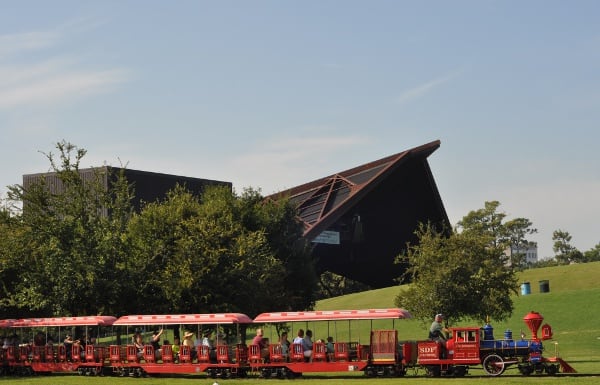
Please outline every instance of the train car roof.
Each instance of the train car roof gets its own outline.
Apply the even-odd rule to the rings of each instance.
[[[118,318],[114,323],[114,325],[146,325],[153,324],[157,325],[176,324],[248,324],[253,322],[251,318],[244,314],[240,313],[215,313],[211,314],[184,314],[162,315],[128,315]]]
[[[73,317],[63,317],[41,318],[32,318],[15,320],[12,325],[14,327],[30,327],[53,326],[111,326],[116,319],[114,316],[77,316]]]
[[[270,323],[283,322],[306,321],[324,321],[347,320],[364,320],[387,319],[396,319],[411,318],[411,314],[406,310],[399,308],[391,308],[387,309],[375,309],[353,310],[332,310],[316,311],[294,312],[276,312],[259,314],[254,320],[255,323]]]
[[[12,319],[3,319],[1,320],[0,321],[0,328],[8,328],[12,326],[16,320]]]

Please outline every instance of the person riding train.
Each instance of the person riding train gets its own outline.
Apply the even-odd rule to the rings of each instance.
[[[445,343],[449,330],[441,324],[444,318],[442,314],[437,314],[434,319],[429,330],[429,334],[428,339],[440,342]]]
[[[428,338],[433,341],[439,342],[441,345],[441,358],[445,358],[447,353],[446,352],[447,348],[446,343],[449,333],[449,329],[442,325],[444,318],[442,314],[437,314],[434,319],[431,325],[429,330],[429,334]]]

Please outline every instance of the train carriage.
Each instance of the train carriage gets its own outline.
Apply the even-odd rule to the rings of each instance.
[[[136,375],[134,376],[161,374],[194,374],[205,373],[211,378],[245,377],[248,370],[246,345],[241,341],[240,336],[247,325],[252,323],[252,319],[245,314],[237,313],[215,313],[211,314],[148,315],[131,315],[123,316],[114,322],[114,326],[125,326],[127,336],[134,330],[140,328],[169,326],[175,328],[183,325],[196,328],[197,335],[200,335],[205,328],[212,327],[216,330],[225,327],[230,328],[237,342],[229,344],[224,339],[220,340],[217,332],[214,355],[206,349],[200,348],[196,353],[186,346],[181,345],[179,354],[174,354],[170,345],[163,346],[159,355],[149,343],[144,346],[143,354],[137,354],[134,345],[118,346],[114,345],[109,347],[111,352],[110,365],[112,372],[124,375]]]
[[[59,342],[74,329],[79,329],[83,330],[81,337],[86,342],[98,337],[102,327],[110,327],[117,318],[112,316],[78,316],[72,317],[34,318],[13,320],[10,326],[14,330],[21,330],[21,339],[24,343],[9,346],[6,353],[6,365],[9,371],[20,374],[35,373],[60,373],[78,371],[82,374],[99,374],[102,370],[106,353],[103,347],[91,344],[80,343],[77,341],[69,346],[62,343],[52,343],[51,334],[56,333],[57,341],[53,342]],[[41,341],[35,341],[37,334],[42,336]]]
[[[381,374],[390,375],[401,375],[405,372],[402,364],[399,360],[397,332],[394,328],[394,321],[398,319],[410,318],[410,313],[404,309],[393,308],[385,309],[313,311],[299,312],[277,312],[260,314],[254,319],[254,323],[270,326],[283,325],[292,326],[292,332],[296,324],[296,330],[303,324],[308,328],[314,325],[315,333],[325,334],[322,330],[317,329],[319,323],[327,325],[327,335],[330,335],[330,324],[333,323],[336,328],[339,321],[347,321],[347,340],[339,340],[336,336],[334,346],[334,351],[328,354],[323,349],[323,344],[314,342],[311,357],[307,358],[298,344],[291,344],[289,357],[283,359],[277,355],[277,343],[271,344],[269,358],[265,360],[259,358],[250,360],[250,365],[255,372],[259,372],[262,377],[294,377],[304,373],[329,372],[353,372],[362,371],[371,375]],[[367,321],[371,323],[369,339],[367,343],[352,339],[352,322]],[[373,329],[373,323],[382,320],[391,321],[392,329]]]

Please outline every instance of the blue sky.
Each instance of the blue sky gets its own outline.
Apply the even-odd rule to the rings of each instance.
[[[121,165],[134,169],[230,181],[238,191],[251,186],[268,194],[439,139],[442,146],[428,158],[452,224],[490,200],[498,200],[509,218],[528,217],[540,232],[531,238],[538,243],[540,257],[552,256],[552,232],[560,228],[572,234],[572,244],[584,252],[600,242],[600,22],[600,2],[594,1],[164,1],[54,1],[0,0],[0,129],[2,144],[0,159],[0,196],[5,196],[7,185],[21,183],[22,174],[48,171],[48,162],[42,153],[52,151],[56,142],[64,139],[88,150],[82,166]]]

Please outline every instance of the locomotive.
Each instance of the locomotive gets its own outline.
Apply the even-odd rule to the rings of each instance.
[[[135,377],[158,374],[203,374],[211,378],[245,377],[252,374],[265,378],[294,378],[305,373],[330,373],[361,372],[370,377],[396,377],[406,375],[409,369],[424,369],[428,376],[465,376],[471,368],[482,368],[487,375],[497,376],[515,364],[522,375],[567,373],[575,370],[559,357],[543,357],[543,341],[552,338],[552,328],[547,323],[542,326],[543,318],[539,313],[531,312],[523,318],[531,333],[531,338],[514,339],[510,330],[505,331],[502,339],[495,339],[493,327],[488,323],[482,327],[450,327],[451,336],[445,343],[429,340],[399,341],[394,321],[410,317],[410,313],[401,308],[378,309],[263,313],[252,319],[244,314],[234,313],[210,314],[131,315],[118,318],[109,316],[0,320],[0,329],[11,332],[20,331],[22,336],[45,332],[48,339],[48,327],[60,338],[62,333],[77,327],[85,332],[85,340],[91,340],[88,335],[95,329],[101,344],[88,342],[85,346],[60,344],[38,346],[34,344],[10,345],[0,351],[0,370],[6,373],[22,374],[41,373],[78,373],[84,375],[110,374]],[[258,345],[246,345],[245,330],[249,327],[289,327],[313,325],[322,334],[330,332],[330,322],[337,328],[337,323],[348,323],[348,333],[340,333],[332,351],[328,351],[322,341],[314,341],[311,356],[308,360],[300,344],[290,344],[288,356],[284,354],[278,342],[269,343],[269,356],[262,355]],[[164,344],[158,353],[149,343],[140,351],[127,339],[132,330],[138,331],[157,326],[196,328],[198,335],[204,330],[227,330],[230,340],[216,340],[214,353],[200,346],[195,349],[182,344],[176,353],[172,345]],[[349,323],[366,321],[371,323],[368,339],[360,342]],[[391,322],[392,328],[381,328],[382,322]],[[124,344],[121,336],[123,330],[125,334]],[[541,326],[541,337],[537,336]]]
[[[416,342],[418,353],[416,357],[409,353],[406,363],[410,366],[419,365],[424,367],[429,375],[434,376],[446,375],[463,376],[468,372],[469,367],[481,365],[486,374],[492,376],[501,375],[507,367],[517,364],[520,373],[524,375],[545,373],[552,375],[558,373],[560,368],[565,372],[574,372],[574,369],[563,360],[557,357],[546,358],[542,355],[544,348],[542,340],[552,339],[552,327],[548,324],[541,325],[544,318],[541,314],[532,311],[522,318],[531,332],[531,338],[527,340],[522,332],[519,339],[513,339],[512,330],[505,330],[503,339],[495,339],[493,332],[493,327],[488,323],[481,328],[471,327],[460,327],[450,328],[452,334],[444,347],[442,342],[436,341],[424,341]],[[537,336],[541,326],[542,337]],[[411,348],[413,343],[408,343]],[[414,351],[410,348],[408,352]]]

